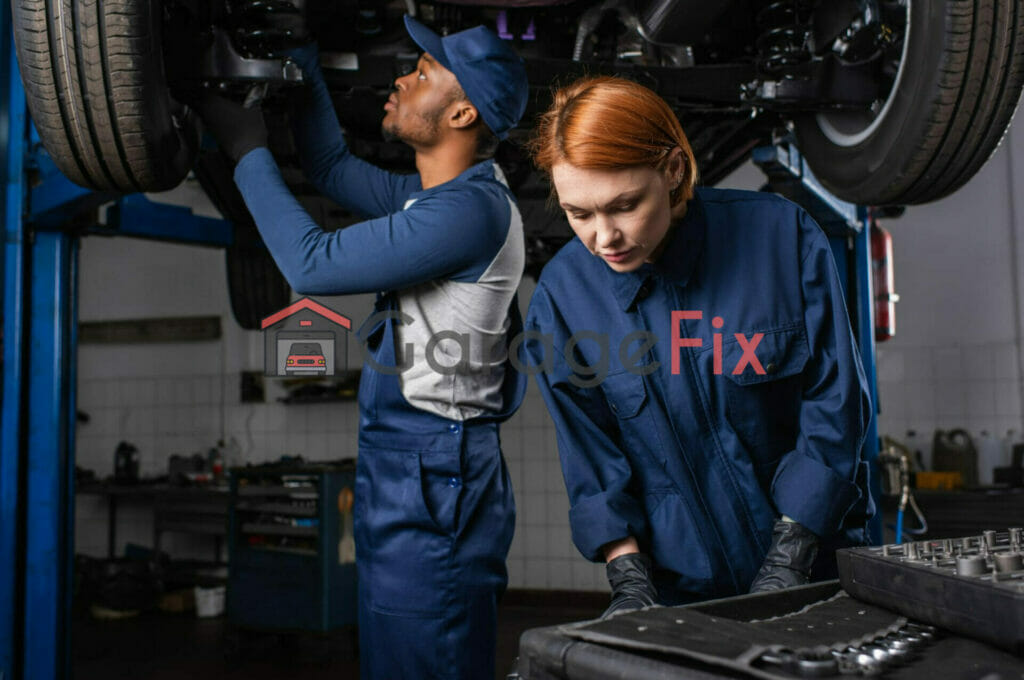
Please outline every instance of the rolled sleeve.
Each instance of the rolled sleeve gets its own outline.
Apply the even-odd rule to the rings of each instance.
[[[772,492],[774,501],[781,513],[790,517],[820,536],[827,536],[837,532],[848,512],[861,497],[861,493],[855,483],[839,474],[829,465],[802,454],[798,450],[784,457],[775,475]]]
[[[601,549],[605,544],[625,538],[641,536],[645,532],[646,521],[642,508],[634,497],[624,492],[609,491],[590,496],[582,497],[572,504],[569,516],[573,541],[583,556],[590,561],[604,561],[604,555]]]
[[[822,537],[834,535],[842,529],[847,514],[869,492],[857,483],[861,451],[871,415],[871,406],[866,377],[852,332],[833,255],[823,232],[806,213],[801,210],[798,217],[801,243],[801,283],[804,300],[804,317],[811,357],[805,372],[796,449],[783,456],[772,483],[772,496],[777,509]]]
[[[531,303],[526,323],[528,338],[523,344],[524,364],[540,369],[536,376],[540,390],[555,426],[561,465],[570,503],[569,519],[574,543],[584,557],[592,561],[605,561],[601,546],[629,537],[641,538],[646,535],[646,520],[642,505],[629,489],[632,476],[629,460],[617,443],[617,424],[604,399],[596,388],[581,388],[570,384],[564,357],[551,349],[563,347],[568,336],[566,328],[552,302],[542,287],[538,286]]]

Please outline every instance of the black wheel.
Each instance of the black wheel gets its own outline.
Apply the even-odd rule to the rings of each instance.
[[[195,166],[196,177],[214,205],[234,226],[234,243],[225,250],[229,297],[234,318],[242,328],[248,330],[260,330],[262,319],[291,304],[291,289],[260,237],[256,226],[232,178],[232,165],[220,151],[202,151]]]
[[[236,320],[244,330],[259,330],[263,319],[291,304],[290,287],[284,279],[266,248],[261,245],[234,245],[226,250],[227,273],[230,300],[233,314]],[[240,235],[240,229],[245,226],[236,224],[236,240]]]
[[[172,99],[166,85],[161,49],[160,0],[12,0],[14,34],[17,54],[29,109],[43,144],[61,171],[74,182],[89,188],[127,192],[167,190],[177,185],[189,171],[198,141],[197,121]]]
[[[938,200],[962,186],[983,166],[1002,140],[1012,118],[1024,81],[1024,3],[1016,0],[883,0],[880,4],[884,24],[895,34],[880,69],[884,95],[867,113],[822,113],[796,120],[797,144],[819,180],[835,195],[852,202],[874,205],[915,204]]]

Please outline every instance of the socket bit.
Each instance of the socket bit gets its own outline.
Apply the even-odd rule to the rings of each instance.
[[[979,555],[974,555],[970,556],[965,556],[957,558],[956,573],[962,576],[977,576],[985,574],[987,570],[985,558]]]
[[[1019,553],[1014,552],[1012,553],[998,553],[994,554],[994,560],[997,572],[1003,573],[1017,571],[1024,569],[1024,557]]]
[[[1024,532],[1024,528],[1018,527],[1012,527],[1008,529],[1012,548],[1018,549],[1021,547],[1022,535]]]

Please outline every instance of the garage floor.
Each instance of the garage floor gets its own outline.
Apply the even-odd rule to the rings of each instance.
[[[130,678],[134,680],[196,680],[230,678],[261,680],[287,678],[345,680],[358,677],[358,663],[352,656],[351,631],[336,632],[329,638],[260,635],[245,640],[236,660],[230,662],[225,659],[225,636],[229,626],[224,618],[206,619],[155,612],[119,621],[98,621],[83,613],[75,620],[73,631],[73,674],[76,680],[108,680],[112,678]],[[519,635],[526,629],[597,617],[608,595],[575,594],[571,597],[553,594],[508,597],[500,610],[496,678],[501,680],[511,668],[517,653]]]

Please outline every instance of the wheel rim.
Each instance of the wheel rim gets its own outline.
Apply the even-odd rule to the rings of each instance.
[[[886,64],[896,63],[895,75],[892,79],[884,100],[876,100],[869,111],[818,113],[815,119],[821,132],[830,142],[840,147],[853,147],[859,145],[874,134],[891,109],[903,77],[907,60],[908,47],[911,36],[911,24],[910,17],[912,0],[894,4],[904,5],[903,16],[903,38],[897,57],[893,49],[893,58],[883,58],[883,72]]]

